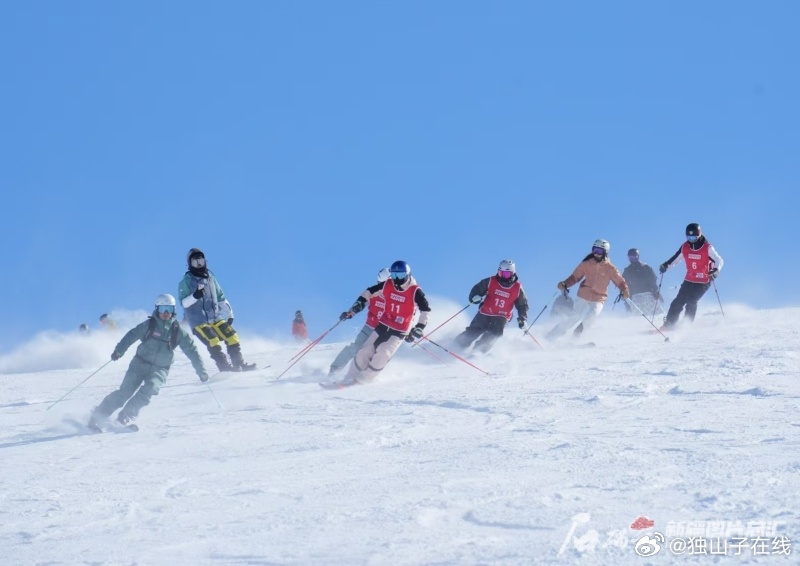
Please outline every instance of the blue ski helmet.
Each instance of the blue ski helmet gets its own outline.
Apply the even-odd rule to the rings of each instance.
[[[390,268],[390,273],[392,280],[396,287],[398,287],[406,283],[411,273],[411,268],[405,261],[399,260],[393,263]]]

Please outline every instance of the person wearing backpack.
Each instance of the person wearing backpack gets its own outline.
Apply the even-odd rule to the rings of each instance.
[[[175,319],[176,301],[172,295],[162,294],[156,298],[154,311],[150,317],[126,333],[111,353],[111,360],[118,361],[135,342],[141,341],[118,389],[106,396],[93,411],[88,426],[93,430],[102,431],[103,425],[118,408],[123,407],[116,419],[121,425],[136,428],[133,422],[138,416],[141,409],[149,404],[152,396],[157,395],[160,389],[166,382],[169,371],[174,359],[174,349],[179,346],[190,360],[194,369],[201,381],[206,382],[209,377],[192,337]]]

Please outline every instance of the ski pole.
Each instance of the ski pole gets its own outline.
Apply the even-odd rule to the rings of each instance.
[[[614,301],[613,305],[612,306],[612,311],[613,311],[616,305],[622,298],[622,293],[620,292]]]
[[[205,383],[207,386],[212,396],[220,409],[223,409],[222,405],[221,405],[213,391],[213,390],[208,382],[206,381]]]
[[[559,293],[559,291],[556,291],[549,301],[545,304],[541,310],[524,332],[526,335],[532,327],[540,317],[552,301]]]
[[[48,410],[54,406],[68,396],[72,392],[77,389],[81,385],[87,381],[114,360],[109,360],[77,385],[71,389],[60,398],[53,403],[45,409]]]
[[[523,333],[529,335],[538,346],[543,350],[545,349],[543,347],[539,342],[533,335],[533,334],[526,330]]]
[[[312,347],[317,344],[319,340],[318,338],[316,339],[311,341],[307,344],[289,360],[287,361],[291,361],[293,360],[298,356],[302,354]]]
[[[291,358],[295,360],[274,380],[276,381],[282,377],[285,373],[305,356],[315,346],[319,343],[322,339],[326,335],[342,322],[340,319],[339,321],[308,346],[300,353],[293,358]]]
[[[630,299],[625,299],[626,303],[636,309],[650,325],[654,327],[665,339],[666,342],[669,342],[669,338],[649,319],[646,316]]]
[[[659,280],[658,288],[657,293],[655,299],[653,313],[650,320],[652,324],[652,321],[653,323],[657,311],[658,305],[658,301],[660,296],[660,290],[662,285],[664,273],[661,273],[661,276]]]
[[[420,348],[434,358],[440,362],[445,365],[448,365],[446,361],[436,355],[428,349],[421,345],[420,344]]]
[[[725,318],[724,312],[717,288],[715,280],[712,280],[712,281],[718,301],[723,318]]]
[[[473,303],[470,303],[435,328],[426,335],[422,337],[425,338],[430,335],[443,326],[448,322],[467,309]],[[415,342],[412,346],[412,348],[418,345],[421,341],[421,339]]]
[[[476,366],[465,359],[452,352],[443,346],[434,341],[433,341],[426,337],[422,338],[426,340],[437,346],[452,356],[465,363],[478,370],[486,375],[490,375],[489,373]]]
[[[305,353],[319,343],[322,339],[342,322],[340,319],[336,324],[326,331],[321,335],[307,345],[299,352],[292,357],[289,361],[293,361],[296,357],[304,355]]]

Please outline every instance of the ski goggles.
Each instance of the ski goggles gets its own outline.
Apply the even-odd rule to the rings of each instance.
[[[592,253],[596,255],[604,255],[606,254],[606,250],[604,248],[596,246],[592,246]]]
[[[192,257],[190,261],[190,265],[195,268],[201,268],[206,266],[206,261],[204,257],[200,256],[196,257]]]
[[[687,237],[687,241],[691,243],[695,243],[698,239],[698,236],[692,235],[688,235]]]
[[[405,280],[408,276],[408,274],[404,271],[392,271],[390,274],[392,279],[397,280]]]
[[[509,279],[513,276],[514,272],[509,270],[498,270],[498,276],[505,279]]]
[[[628,258],[631,262],[640,260],[639,259],[639,255],[633,254],[629,255],[628,254]]]
[[[158,314],[168,313],[173,314],[175,313],[175,306],[173,305],[159,305],[158,304],[157,309]]]

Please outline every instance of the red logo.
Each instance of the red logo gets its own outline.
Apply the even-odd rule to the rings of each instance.
[[[632,523],[630,527],[633,530],[643,530],[651,528],[655,525],[654,521],[644,516],[641,516]]]

